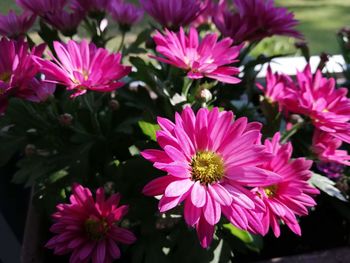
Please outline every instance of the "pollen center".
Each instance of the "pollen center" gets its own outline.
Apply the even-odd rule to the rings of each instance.
[[[192,169],[192,180],[196,181],[200,181],[201,184],[208,184],[219,181],[224,175],[224,163],[221,157],[217,154],[212,152],[205,151],[203,152],[198,152],[195,157],[193,157],[191,165]]]
[[[92,240],[97,241],[103,239],[107,233],[109,229],[109,226],[106,220],[104,219],[102,219],[92,218],[91,217],[85,221],[85,225],[84,225],[87,236]]]
[[[271,185],[273,186],[266,187],[264,190],[264,191],[268,198],[269,197],[274,197],[276,193],[278,188],[277,189],[277,185]]]
[[[8,82],[10,81],[11,77],[11,73],[9,72],[4,72],[0,74],[0,80],[2,80],[2,81],[7,83]]]

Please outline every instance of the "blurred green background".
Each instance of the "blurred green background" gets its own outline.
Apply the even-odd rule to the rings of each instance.
[[[305,36],[310,45],[311,51],[314,54],[318,54],[323,51],[333,54],[339,53],[339,52],[335,36],[336,32],[343,26],[350,26],[350,0],[274,0],[278,5],[287,7],[290,10],[295,12],[296,18],[300,20],[299,29]],[[10,9],[16,9],[15,0],[0,0],[0,12],[5,13]],[[291,41],[285,39],[279,44],[287,46],[291,45]],[[136,0],[132,0],[132,2],[139,2]],[[275,43],[277,41],[269,40]]]

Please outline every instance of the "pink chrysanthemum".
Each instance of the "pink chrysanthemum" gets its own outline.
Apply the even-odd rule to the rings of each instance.
[[[36,86],[36,81],[34,79],[39,70],[38,66],[32,58],[32,56],[41,56],[45,48],[45,44],[34,48],[30,51],[27,43],[23,41],[13,41],[2,38],[0,42],[0,113],[4,112],[7,106],[9,97],[16,97],[36,102],[41,101],[42,96],[39,94],[42,92],[41,88],[46,89],[44,86]]]
[[[87,262],[100,263],[111,262],[115,259],[120,258],[120,250],[117,244],[132,244],[136,239],[133,233],[116,225],[128,211],[128,207],[124,205],[118,207],[120,196],[119,194],[114,194],[106,200],[103,188],[99,188],[96,192],[96,202],[93,198],[90,190],[79,185],[73,185],[73,193],[70,197],[70,204],[57,204],[57,212],[52,215],[55,222],[49,230],[56,234],[45,246],[54,250],[55,254],[60,255],[71,253],[70,262],[73,263],[89,263]]]
[[[274,172],[281,176],[281,180],[268,186],[252,189],[264,202],[266,206],[266,211],[262,214],[263,234],[267,234],[270,225],[276,237],[280,235],[279,221],[281,220],[296,234],[301,235],[301,230],[297,220],[296,216],[308,215],[308,208],[317,205],[311,196],[320,193],[317,189],[311,186],[308,182],[311,176],[310,170],[312,162],[303,158],[291,159],[292,151],[292,147],[291,143],[280,145],[280,134],[276,133],[272,140],[265,140],[265,145],[268,151],[275,156],[271,161],[264,164],[260,167]]]
[[[275,35],[291,36],[292,37],[302,38],[302,35],[296,30],[294,28],[298,23],[298,21],[294,19],[294,14],[290,12],[285,8],[281,7],[276,7],[273,0],[234,0],[234,11],[231,11],[229,7],[226,3],[223,3],[214,17],[214,22],[221,33],[225,36],[233,38],[236,44],[246,41],[253,41],[258,40]]]
[[[36,14],[41,16],[45,15],[49,13],[63,10],[63,9],[67,2],[67,0],[16,0],[16,3],[20,6],[25,10],[28,10]]]
[[[321,71],[317,71],[313,77],[313,75],[309,66],[307,66],[303,72],[297,72],[297,84],[290,87],[286,93],[286,96],[283,103],[289,111],[306,115],[312,120],[314,126],[322,131],[330,133],[333,136],[350,144],[350,99],[347,98],[347,88],[342,88],[336,89],[335,84],[335,80],[332,78],[328,79],[323,77]]]
[[[215,34],[207,34],[200,42],[197,30],[191,27],[188,36],[184,32],[183,28],[180,28],[180,32],[176,33],[167,30],[164,36],[158,31],[154,37],[154,40],[157,46],[156,50],[166,58],[151,56],[151,57],[165,63],[170,64],[176,67],[183,69],[188,72],[187,76],[192,79],[199,79],[205,77],[215,79],[222,82],[234,84],[239,83],[241,79],[231,76],[239,74],[239,69],[229,65],[237,61],[237,59],[241,47],[237,46],[232,46],[232,41],[229,37],[218,42],[218,36]]]
[[[143,10],[134,5],[133,4],[124,2],[124,0],[113,0],[110,4],[108,9],[111,14],[112,18],[119,24],[121,29],[124,30],[129,30],[132,25],[135,24],[140,21],[143,17]]]
[[[349,163],[350,157],[346,150],[339,150],[342,144],[342,141],[334,137],[328,133],[316,129],[313,136],[312,147],[313,152],[314,152],[320,161],[327,162],[333,162],[345,165],[350,166],[350,161]]]
[[[139,0],[145,11],[164,27],[176,30],[182,26],[186,26],[196,19],[202,10],[202,4],[200,0]]]
[[[196,228],[202,246],[206,247],[210,245],[215,227],[221,217],[221,211],[234,224],[243,229],[250,229],[249,222],[259,229],[259,223],[252,212],[261,208],[261,204],[254,201],[254,195],[246,187],[265,186],[275,183],[280,177],[274,173],[257,167],[270,159],[270,155],[265,152],[265,147],[259,144],[261,123],[247,123],[247,118],[241,118],[233,122],[233,113],[224,111],[220,113],[217,107],[210,111],[203,108],[198,111],[196,116],[189,106],[180,115],[176,114],[175,123],[163,118],[158,118],[158,122],[161,128],[157,133],[157,140],[162,150],[146,150],[142,152],[142,156],[153,163],[156,168],[165,171],[167,175],[156,179],[147,184],[143,190],[144,194],[151,196],[162,195],[159,204],[159,211],[165,212],[184,202],[184,218],[188,225]]]
[[[7,37],[12,38],[16,38],[20,36],[25,35],[27,32],[32,26],[35,21],[36,16],[30,12],[25,11],[21,15],[17,15],[13,10],[9,11],[8,15],[0,15],[0,34]]]
[[[54,62],[46,60],[40,58],[36,58],[37,62],[41,67],[41,71],[45,74],[48,80],[64,85],[70,90],[74,90],[76,92],[71,97],[75,97],[83,94],[90,90],[101,92],[109,92],[121,87],[124,83],[118,81],[131,72],[131,67],[120,64],[121,60],[121,53],[111,54],[106,49],[98,48],[93,44],[89,44],[85,39],[80,43],[71,40],[65,45],[58,42],[54,42],[54,47],[59,61],[51,54],[50,55]]]
[[[272,103],[276,103],[283,104],[283,100],[285,96],[285,91],[288,86],[292,85],[293,81],[292,80],[289,76],[283,74],[273,73],[270,66],[269,66],[267,70],[266,81],[266,87],[265,87],[259,83],[256,84],[259,89],[264,92],[264,97]]]

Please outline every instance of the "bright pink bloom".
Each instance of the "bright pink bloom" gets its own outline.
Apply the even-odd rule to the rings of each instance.
[[[43,16],[51,12],[62,11],[64,7],[67,2],[67,0],[16,0],[16,3],[20,6],[25,10],[28,10],[38,15]]]
[[[25,11],[21,15],[17,15],[13,10],[9,11],[8,15],[0,15],[0,34],[4,36],[6,36],[10,38],[16,38],[19,36],[25,35],[27,32],[32,26],[35,21],[36,16],[30,12]]]
[[[315,129],[313,137],[312,148],[313,152],[317,155],[318,159],[324,162],[333,162],[345,165],[350,166],[350,161],[349,163],[350,157],[346,150],[339,150],[342,144],[341,140],[334,137],[328,133]]]
[[[313,75],[309,66],[307,66],[303,72],[297,72],[297,84],[289,88],[284,100],[284,104],[288,110],[294,113],[298,113],[303,114],[311,118],[315,127],[325,132],[329,133],[333,136],[350,144],[350,99],[346,97],[348,90],[345,88],[336,89],[335,80],[332,78],[328,79],[323,77],[321,71],[317,71],[313,77]]]
[[[146,185],[143,191],[145,195],[154,196],[162,195],[159,204],[159,212],[165,212],[184,202],[184,218],[188,225],[196,228],[198,236],[203,247],[209,246],[212,240],[215,227],[221,217],[221,211],[234,224],[243,229],[250,230],[252,224],[256,230],[260,230],[259,222],[253,212],[262,210],[262,203],[256,202],[253,195],[246,187],[264,186],[272,184],[278,180],[279,176],[274,173],[257,167],[269,160],[271,156],[265,152],[265,147],[259,143],[261,123],[247,123],[247,118],[240,118],[233,122],[233,112],[220,111],[217,107],[210,111],[201,107],[196,116],[189,106],[182,113],[175,116],[175,123],[163,118],[158,117],[158,122],[161,128],[157,133],[157,140],[162,150],[146,150],[142,152],[142,156],[153,163],[156,168],[165,171],[167,175],[155,179]]]
[[[77,10],[81,10],[90,13],[94,13],[105,12],[108,6],[109,0],[71,0],[71,5],[72,9]]]
[[[124,85],[124,83],[118,81],[123,77],[130,73],[131,67],[120,64],[121,60],[121,53],[111,54],[106,49],[98,48],[93,44],[89,44],[85,39],[80,43],[71,40],[65,45],[58,42],[54,42],[54,47],[59,60],[55,59],[51,53],[50,55],[54,62],[39,58],[35,58],[41,67],[41,70],[46,76],[48,80],[57,83],[64,85],[70,90],[76,90],[72,97],[75,97],[83,94],[90,90],[101,92],[110,92]]]
[[[41,100],[39,94],[41,91],[35,88],[35,77],[38,73],[39,67],[32,58],[32,55],[41,56],[46,45],[42,45],[34,48],[30,51],[27,43],[23,41],[13,41],[2,38],[0,42],[0,113],[4,112],[7,106],[8,100],[11,97],[17,97],[37,102]]]
[[[274,158],[260,167],[272,171],[281,176],[281,180],[268,186],[252,189],[264,202],[266,206],[266,211],[262,214],[263,234],[267,234],[270,225],[276,237],[280,235],[279,221],[281,220],[296,234],[301,235],[301,230],[296,217],[308,214],[308,208],[317,205],[311,196],[320,193],[317,189],[311,186],[308,182],[311,176],[310,170],[312,162],[303,158],[291,159],[292,151],[292,146],[290,142],[282,145],[279,143],[280,139],[280,134],[276,133],[272,140],[265,140],[265,145],[268,151],[274,155]]]
[[[135,24],[142,20],[144,14],[143,10],[134,5],[133,4],[124,2],[124,0],[114,0],[110,3],[109,8],[109,12],[110,12],[113,19],[119,24],[122,29],[127,30],[134,24]]]
[[[258,88],[264,92],[264,96],[272,103],[276,102],[282,104],[283,104],[283,100],[285,96],[286,85],[287,86],[288,86],[292,85],[293,81],[292,80],[289,76],[283,74],[273,73],[270,66],[269,66],[267,70],[266,81],[266,87],[265,87],[259,83],[256,84]]]
[[[49,230],[56,234],[45,246],[51,249],[54,249],[54,253],[58,255],[63,255],[71,252],[70,263],[89,263],[87,262],[100,263],[111,262],[115,259],[120,258],[120,250],[117,243],[128,244],[132,244],[136,239],[133,233],[128,230],[122,228],[117,225],[122,219],[128,211],[128,207],[124,205],[118,207],[120,198],[120,194],[114,194],[106,200],[103,188],[99,188],[96,192],[96,202],[94,199],[90,190],[79,185],[73,185],[73,193],[70,197],[70,204],[57,204],[57,212],[52,215],[55,222]]]
[[[53,27],[61,32],[65,35],[67,36],[71,36],[75,34],[79,25],[84,18],[85,14],[80,10],[75,10],[72,12],[68,12],[65,10],[61,10],[56,12],[46,14],[45,17],[45,21]]]
[[[237,61],[237,59],[241,47],[237,46],[232,46],[232,41],[229,37],[218,42],[218,36],[215,34],[207,34],[200,42],[197,30],[191,27],[187,37],[182,27],[180,28],[180,32],[176,33],[166,30],[165,36],[158,31],[154,37],[154,40],[157,46],[156,50],[165,57],[152,57],[160,61],[188,71],[187,76],[192,79],[199,79],[205,77],[215,79],[222,82],[234,84],[239,83],[241,79],[231,76],[239,74],[239,69],[229,65]]]
[[[214,17],[214,22],[221,33],[225,36],[233,38],[236,44],[246,41],[253,41],[258,40],[275,35],[291,36],[292,37],[302,38],[302,35],[296,30],[294,28],[298,23],[298,21],[294,19],[294,14],[290,12],[285,8],[281,7],[276,7],[273,0],[234,0],[234,11],[231,11],[227,4],[221,5],[217,13]]]
[[[164,27],[171,29],[177,30],[182,26],[186,26],[195,20],[202,11],[202,4],[201,0],[139,0],[145,11]]]

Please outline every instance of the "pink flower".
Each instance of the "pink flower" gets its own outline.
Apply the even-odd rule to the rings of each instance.
[[[222,4],[218,11],[218,12],[214,17],[214,22],[221,33],[225,36],[233,38],[236,44],[246,41],[254,41],[275,35],[291,36],[292,37],[302,38],[302,35],[296,30],[294,28],[298,23],[298,21],[294,19],[294,14],[290,12],[285,8],[281,7],[276,7],[273,0],[252,0],[248,1],[244,0],[234,0],[234,11],[231,11],[227,4]]]
[[[17,15],[13,10],[9,11],[8,15],[0,15],[0,34],[4,36],[6,36],[10,38],[16,38],[19,36],[25,35],[27,32],[32,26],[35,21],[36,16],[30,12],[25,11],[21,15]]]
[[[46,15],[46,14],[51,12],[62,11],[64,7],[67,2],[67,0],[16,0],[16,3],[20,6],[25,10],[28,10],[36,14],[41,16]]]
[[[71,36],[75,34],[79,25],[84,18],[85,14],[80,10],[75,10],[72,12],[68,12],[65,10],[61,10],[56,12],[46,14],[45,17],[45,21],[53,27],[61,32],[65,35],[67,36]]]
[[[328,133],[316,129],[313,136],[312,147],[313,152],[317,155],[318,159],[324,162],[333,162],[345,165],[350,166],[350,161],[349,163],[350,157],[346,150],[339,150],[342,144],[342,141],[334,137]]]
[[[254,196],[246,187],[264,186],[272,184],[278,180],[279,176],[274,173],[257,167],[270,159],[270,155],[265,152],[265,147],[259,144],[261,123],[247,123],[247,118],[240,118],[233,122],[233,113],[224,111],[220,112],[218,108],[214,108],[210,111],[201,107],[196,116],[189,106],[182,113],[175,116],[175,123],[163,118],[158,117],[158,122],[161,128],[157,133],[157,140],[162,150],[146,150],[142,152],[142,156],[153,163],[155,168],[165,171],[167,175],[155,179],[146,185],[143,191],[147,196],[155,196],[162,195],[159,204],[159,212],[165,212],[184,202],[184,218],[188,225],[196,228],[200,242],[203,247],[209,246],[212,240],[215,227],[221,217],[221,211],[234,224],[243,229],[249,230],[252,223],[256,229],[261,228],[258,220],[253,212],[261,210],[261,204],[255,201]]]
[[[322,77],[322,73],[318,70],[313,77],[310,67],[308,65],[303,72],[297,72],[297,85],[294,85],[289,88],[283,103],[289,111],[306,115],[312,120],[314,126],[322,131],[330,133],[332,136],[348,143],[350,143],[350,101],[347,97],[347,89],[343,88],[335,89],[335,80],[332,78],[329,79]]]
[[[142,20],[143,16],[143,10],[142,10],[134,5],[129,3],[124,2],[124,0],[114,0],[110,3],[109,8],[109,12],[110,12],[113,19],[119,24],[121,29],[124,30],[129,30],[132,25]]]
[[[151,16],[159,23],[164,27],[176,30],[182,26],[186,26],[196,19],[202,10],[202,4],[200,0],[140,0],[141,4],[147,13]]]
[[[71,97],[75,97],[83,94],[90,90],[101,92],[111,92],[125,84],[119,81],[120,79],[130,73],[132,67],[120,65],[121,59],[121,53],[111,54],[105,49],[101,48],[97,48],[93,43],[89,44],[85,39],[80,43],[71,40],[65,45],[58,42],[54,42],[54,46],[58,59],[57,61],[51,53],[50,55],[54,62],[42,59],[38,57],[36,59],[37,63],[41,66],[41,70],[46,76],[49,81],[67,86],[68,90],[74,90],[75,92]]]
[[[267,234],[270,225],[276,237],[279,237],[280,233],[279,220],[283,221],[295,234],[301,235],[301,230],[296,217],[309,214],[307,208],[317,205],[311,196],[320,193],[317,189],[312,187],[308,182],[311,176],[310,170],[312,162],[303,158],[291,159],[292,151],[292,145],[289,143],[282,145],[279,143],[280,139],[280,134],[276,133],[272,140],[265,140],[265,145],[268,151],[274,155],[274,158],[260,167],[271,171],[281,176],[281,179],[276,183],[266,186],[253,189],[253,191],[262,199],[266,206],[266,211],[262,214],[263,234]]]
[[[41,56],[44,50],[45,46],[44,44],[34,48],[29,52],[29,47],[27,43],[22,40],[20,41],[13,41],[2,38],[0,42],[0,113],[4,112],[7,106],[8,100],[11,97],[17,97],[33,101],[41,101],[38,95],[41,91],[37,89],[33,89],[34,78],[38,74],[39,68],[32,58],[33,55],[37,56]]]
[[[212,18],[216,13],[217,11],[218,5],[221,5],[221,2],[225,1],[223,0],[219,0],[219,4],[216,4],[215,1],[211,0],[202,0],[201,7],[202,5],[200,14],[196,19],[196,20],[191,23],[192,26],[197,27],[203,24],[207,24],[211,22]]]
[[[231,76],[239,74],[239,69],[229,65],[237,61],[236,59],[239,54],[240,47],[232,46],[232,40],[228,38],[218,41],[218,36],[215,34],[207,34],[200,42],[197,30],[191,27],[188,36],[185,35],[183,28],[180,28],[180,32],[176,33],[167,30],[164,36],[158,31],[154,37],[154,40],[157,46],[156,50],[166,58],[150,56],[164,63],[170,64],[176,67],[181,68],[187,71],[187,76],[192,79],[199,79],[205,77],[215,79],[222,82],[235,84],[241,81],[238,78]]]
[[[277,103],[283,104],[283,100],[285,96],[285,91],[288,86],[292,85],[293,81],[292,80],[289,76],[283,74],[273,73],[270,66],[269,66],[267,70],[266,81],[266,87],[265,87],[259,83],[256,84],[259,89],[264,92],[264,96],[272,103],[278,102]]]
[[[105,11],[107,8],[109,1],[110,0],[71,0],[71,6],[73,10],[81,10],[90,13],[96,13],[105,12]]]
[[[317,163],[317,169],[327,176],[327,177],[331,179],[336,180],[344,176],[344,168],[345,166],[336,162],[322,162],[322,161]]]
[[[54,249],[54,253],[58,255],[63,255],[71,252],[70,263],[86,263],[90,262],[97,263],[111,262],[115,259],[120,258],[120,250],[117,243],[128,244],[132,244],[136,239],[133,233],[116,225],[122,220],[129,208],[124,205],[118,207],[120,196],[119,194],[114,194],[106,200],[103,188],[99,188],[96,192],[96,202],[93,198],[90,190],[79,185],[73,185],[73,193],[70,197],[70,204],[57,204],[57,212],[52,215],[55,222],[49,230],[56,234],[45,246],[51,249]]]

